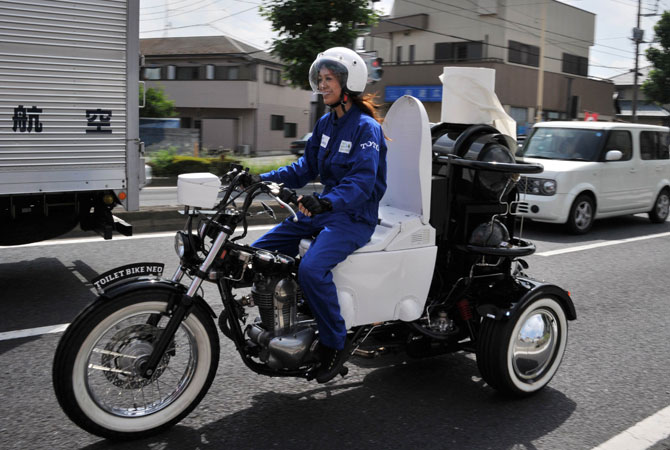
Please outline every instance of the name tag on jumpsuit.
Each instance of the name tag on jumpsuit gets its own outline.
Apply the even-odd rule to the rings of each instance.
[[[352,147],[352,142],[348,141],[341,141],[341,143],[338,151],[342,153],[348,154],[350,151]]]
[[[330,137],[324,134],[322,136],[321,144],[320,142],[320,147],[322,147],[326,148],[328,144]]]

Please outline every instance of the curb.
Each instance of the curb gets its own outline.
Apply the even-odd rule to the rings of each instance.
[[[186,221],[184,215],[180,212],[184,209],[174,206],[160,206],[158,207],[142,208],[138,211],[130,212],[124,211],[114,212],[114,215],[127,222],[133,226],[133,234],[168,231],[175,231],[182,230]],[[277,221],[267,214],[262,214],[264,210],[260,203],[253,203],[249,210],[252,215],[247,219],[248,225],[262,225],[277,224],[289,216],[289,213],[277,203],[269,201],[265,203],[272,208],[277,216]]]
[[[166,232],[170,231],[175,232],[183,229],[186,221],[182,213],[183,208],[175,206],[156,206],[154,207],[140,208],[140,210],[131,212],[123,211],[113,211],[113,214],[133,226],[133,235],[138,235],[144,233]],[[264,225],[276,225],[289,216],[288,212],[277,203],[270,201],[265,202],[274,210],[277,220],[275,220],[267,214],[258,214],[264,212],[263,208],[259,202],[253,203],[249,210],[252,215],[248,217],[247,222],[249,226]],[[77,238],[99,236],[95,231],[84,231],[77,227],[77,228],[62,236],[62,238]],[[121,235],[114,231],[112,240],[116,237]]]

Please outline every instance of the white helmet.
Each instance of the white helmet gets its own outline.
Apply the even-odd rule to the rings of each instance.
[[[366,64],[360,55],[353,50],[343,47],[334,47],[319,54],[311,66],[309,74],[309,82],[314,92],[318,92],[318,80],[319,72],[322,67],[326,67],[336,74],[343,89],[353,94],[357,94],[364,91],[367,81],[368,74]]]

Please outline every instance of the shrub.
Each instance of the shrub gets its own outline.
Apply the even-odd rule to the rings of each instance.
[[[208,172],[211,162],[211,158],[199,158],[188,156],[176,156],[168,167],[168,176],[173,176],[175,177],[183,173]]]
[[[182,173],[209,172],[213,173],[219,176],[223,175],[229,170],[232,163],[237,163],[249,168],[250,172],[259,174],[270,171],[288,164],[295,161],[295,157],[281,158],[271,162],[259,163],[252,158],[238,159],[226,154],[216,157],[195,157],[191,156],[177,155],[175,148],[170,148],[166,150],[161,150],[153,154],[148,164],[152,167],[153,176],[158,177],[176,177]]]
[[[174,159],[176,156],[176,147],[171,147],[165,150],[161,150],[151,155],[151,160],[146,163],[152,167],[152,172],[153,176],[160,177],[164,177],[168,176],[168,167],[172,164]]]

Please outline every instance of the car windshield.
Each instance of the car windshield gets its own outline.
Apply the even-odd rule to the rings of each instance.
[[[596,161],[599,156],[605,134],[604,130],[577,129],[541,127],[534,129],[531,135],[516,155],[520,156],[547,159],[552,159],[586,161]]]

